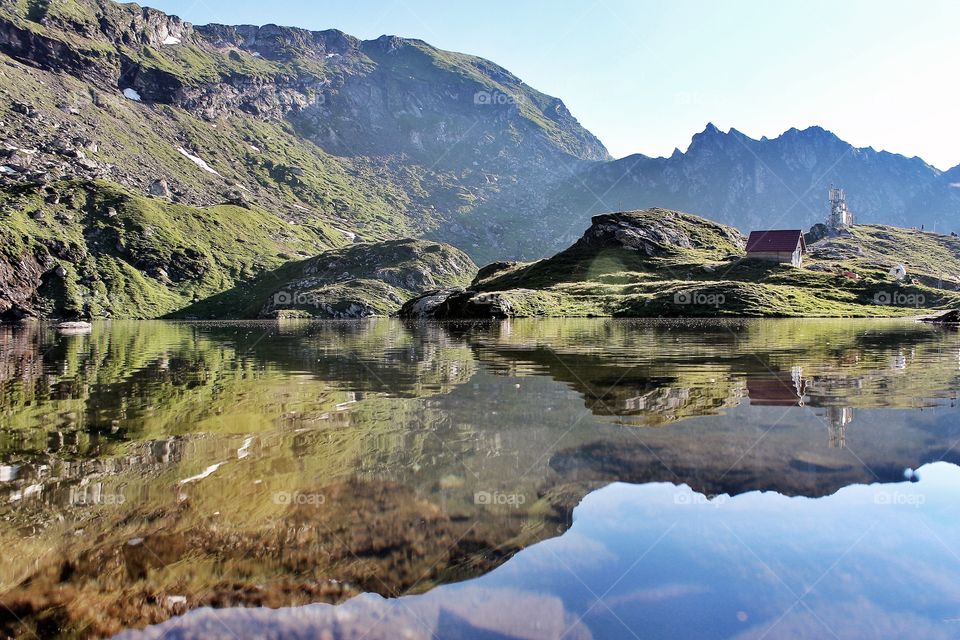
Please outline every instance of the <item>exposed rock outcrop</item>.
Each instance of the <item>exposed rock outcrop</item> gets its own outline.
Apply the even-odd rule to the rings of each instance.
[[[499,293],[483,293],[457,288],[427,292],[408,301],[400,308],[399,317],[406,319],[427,319],[436,320],[459,319],[503,319],[513,315],[513,307],[510,301]]]
[[[593,217],[591,226],[572,249],[616,247],[639,251],[650,257],[659,257],[676,254],[680,249],[714,249],[718,239],[740,250],[745,248],[745,238],[736,229],[687,214],[664,209],[653,208],[640,211],[608,213]]]
[[[960,309],[952,309],[943,312],[922,318],[922,321],[934,324],[955,325],[960,325]]]

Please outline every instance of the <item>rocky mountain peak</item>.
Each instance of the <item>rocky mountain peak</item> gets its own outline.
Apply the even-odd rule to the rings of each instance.
[[[78,34],[101,41],[106,41],[118,46],[144,46],[157,47],[187,41],[193,36],[193,26],[175,15],[169,15],[155,9],[134,4],[120,4],[106,0],[48,0],[44,2],[25,3],[12,8],[23,21],[34,23],[56,31]]]
[[[335,57],[353,54],[358,50],[360,41],[356,38],[335,29],[318,31],[268,24],[262,26],[210,24],[196,27],[196,30],[212,45],[218,47],[235,47],[266,59],[283,62],[291,61],[297,58],[312,58],[320,60],[328,60]]]
[[[714,150],[723,146],[730,137],[734,130],[729,133],[725,133],[711,122],[707,124],[703,131],[692,136],[691,142],[687,150],[686,154],[696,154],[705,150]]]
[[[405,38],[393,35],[382,35],[374,40],[364,41],[364,48],[367,50],[387,54],[412,46],[424,46],[429,47],[429,45],[422,40]]]

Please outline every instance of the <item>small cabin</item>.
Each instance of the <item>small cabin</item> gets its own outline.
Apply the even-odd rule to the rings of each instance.
[[[770,261],[785,264],[790,264],[796,267],[802,266],[803,255],[807,253],[807,250],[802,230],[764,230],[764,231],[751,231],[747,244],[746,250],[748,258]]]

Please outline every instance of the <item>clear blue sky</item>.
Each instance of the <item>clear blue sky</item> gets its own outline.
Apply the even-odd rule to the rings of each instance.
[[[600,138],[617,158],[637,152],[660,156],[688,146],[691,135],[711,121],[724,130],[734,127],[753,137],[774,136],[793,126],[821,125],[854,144],[922,157],[942,170],[960,164],[960,2],[867,0],[809,1],[606,0],[575,2],[536,0],[489,0],[467,3],[444,0],[354,0],[315,2],[295,0],[140,0],[195,23],[276,23],[316,29],[337,28],[366,40],[384,34],[421,38],[438,47],[483,56],[501,64],[541,91],[562,98],[577,118]]]

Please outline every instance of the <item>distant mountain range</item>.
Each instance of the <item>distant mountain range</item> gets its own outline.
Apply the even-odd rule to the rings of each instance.
[[[686,153],[677,150],[668,158],[653,158],[638,154],[610,162],[598,162],[557,182],[538,205],[537,214],[517,222],[508,212],[493,223],[504,227],[503,237],[516,237],[512,229],[527,228],[532,224],[550,244],[541,255],[553,252],[578,238],[593,214],[659,206],[695,213],[746,230],[764,228],[806,228],[827,218],[827,190],[832,184],[845,188],[856,222],[918,227],[943,232],[960,231],[960,166],[944,173],[918,158],[853,146],[820,127],[792,129],[775,138],[753,139],[734,129],[724,132],[709,123],[704,131],[695,135]],[[507,251],[535,257],[517,243]]]
[[[578,123],[561,100],[541,93],[495,63],[473,56],[439,50],[422,41],[386,36],[365,42],[337,30],[315,31],[275,26],[195,26],[156,10],[104,0],[33,0],[0,4],[0,315],[14,309],[47,314],[39,299],[54,300],[64,314],[137,313],[162,316],[288,263],[355,242],[413,237],[447,242],[462,248],[478,262],[541,257],[577,239],[595,212],[656,206],[686,210],[742,228],[809,225],[825,217],[825,192],[831,182],[847,188],[849,204],[859,220],[951,230],[960,208],[960,167],[942,173],[919,159],[854,148],[822,129],[792,130],[775,139],[758,141],[710,126],[686,150],[662,159],[638,155],[613,161],[600,141]]]

